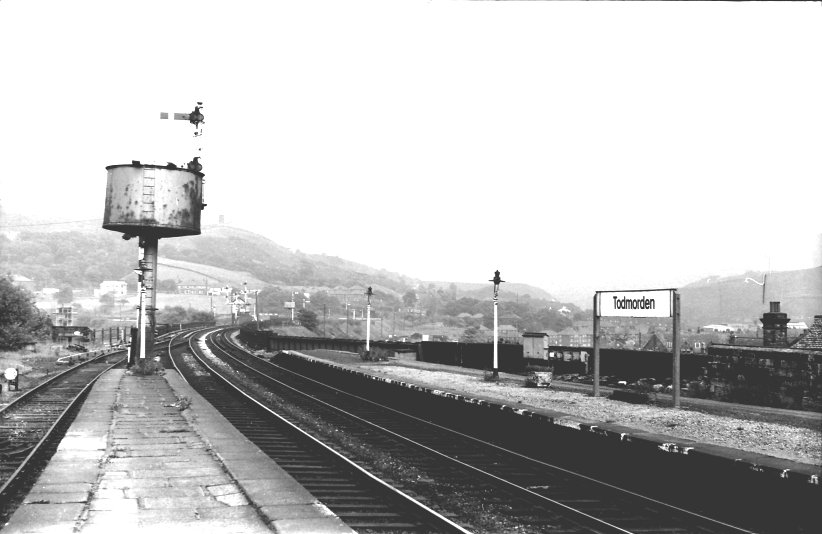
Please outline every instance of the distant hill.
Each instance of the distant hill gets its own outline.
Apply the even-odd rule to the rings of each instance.
[[[437,281],[426,281],[425,285],[433,284],[437,289],[448,290],[452,284],[457,288],[458,297],[467,297],[481,299],[487,299],[491,297],[493,292],[493,287],[491,283],[468,283]],[[500,298],[504,298],[507,300],[515,300],[520,295],[528,295],[533,298],[538,299],[543,299],[549,301],[558,301],[551,294],[544,290],[527,284],[506,282],[500,285]]]
[[[158,279],[180,279],[197,281],[207,277],[235,286],[247,280],[248,284],[310,287],[363,286],[371,285],[399,295],[421,282],[399,274],[373,268],[333,256],[306,254],[283,247],[262,236],[245,230],[223,226],[205,226],[200,235],[176,239],[160,239]],[[22,274],[35,281],[36,286],[86,288],[96,287],[102,280],[126,279],[132,275],[137,261],[137,240],[124,241],[119,233],[103,230],[100,221],[83,221],[74,223],[51,224],[31,222],[11,226],[0,233],[0,267],[3,273]]]
[[[247,282],[252,288],[268,285],[320,288],[367,286],[401,297],[408,289],[432,284],[438,288],[448,289],[452,282],[430,282],[411,278],[402,274],[374,268],[338,257],[321,254],[308,254],[282,247],[264,236],[246,230],[223,225],[205,225],[200,235],[176,239],[160,239],[158,279],[172,279],[195,284],[204,279],[234,286]],[[38,286],[86,288],[96,287],[102,280],[132,279],[137,257],[136,240],[124,241],[119,233],[102,230],[100,219],[54,223],[23,216],[4,216],[3,224],[11,226],[0,233],[0,267],[3,271],[21,274],[33,279]],[[530,285],[505,283],[500,293],[511,300],[524,295],[547,300],[555,300],[548,292]],[[459,297],[487,298],[491,285],[456,283]]]
[[[680,288],[682,316],[682,324],[704,325],[712,323],[743,323],[760,325],[759,320],[764,312],[769,311],[769,302],[774,301],[780,302],[781,311],[787,313],[790,320],[805,321],[810,324],[814,315],[822,314],[822,266],[810,269],[767,273],[758,271],[751,271],[740,275],[721,277],[708,277]]]
[[[284,286],[301,286],[328,287],[362,285],[378,285],[399,294],[419,282],[401,274],[373,268],[334,256],[307,254],[280,246],[263,236],[244,230],[226,226],[203,226],[201,235],[179,239],[161,240],[161,258],[215,266],[229,270],[245,272],[268,284]]]
[[[171,279],[195,282],[207,278],[236,287],[247,281],[251,288],[270,286],[306,288],[310,289],[361,286],[370,286],[400,298],[409,289],[430,286],[449,291],[456,287],[457,297],[490,298],[491,284],[417,280],[401,274],[373,268],[334,256],[307,254],[285,248],[254,232],[222,225],[203,226],[201,235],[160,241],[159,280]],[[19,216],[12,218],[5,214],[0,231],[0,272],[20,274],[34,280],[37,287],[95,288],[103,280],[130,279],[137,260],[137,246],[134,240],[124,241],[119,233],[102,230],[100,219],[55,223]],[[750,272],[734,276],[706,278],[681,287],[683,325],[699,326],[714,323],[739,323],[756,324],[770,301],[780,301],[782,310],[792,319],[811,323],[814,314],[822,314],[822,266],[811,269],[771,273],[767,276],[764,304],[761,283],[765,277],[764,272]],[[501,298],[509,302],[530,298],[557,301],[549,292],[526,284],[506,283],[501,286]]]

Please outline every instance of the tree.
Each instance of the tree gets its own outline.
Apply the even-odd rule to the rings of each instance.
[[[111,293],[105,293],[99,297],[100,309],[100,313],[104,314],[108,314],[112,312],[115,302],[115,296]]]
[[[179,305],[177,306],[168,306],[156,312],[155,319],[157,324],[176,324],[189,322],[187,321],[188,314],[185,308]]]
[[[417,296],[413,289],[410,289],[403,295],[402,300],[405,306],[409,308],[414,307],[417,301]]]
[[[210,311],[196,310],[189,314],[188,320],[187,322],[197,323],[198,322],[209,322],[214,320]]]
[[[476,327],[472,326],[467,328],[466,328],[460,338],[460,341],[464,343],[474,343],[482,341],[479,329]]]
[[[163,279],[157,284],[157,288],[158,292],[167,293],[177,293],[178,288],[177,283],[174,279]]]
[[[213,319],[210,311],[187,309],[181,306],[167,306],[156,313],[156,324],[181,324],[201,322],[208,322]]]
[[[47,313],[37,308],[34,303],[32,295],[27,291],[15,286],[9,277],[2,277],[0,281],[0,349],[7,350],[17,350],[26,344],[45,337],[50,333],[51,323]]]
[[[298,313],[298,318],[302,326],[313,332],[316,331],[319,324],[316,313],[311,310],[307,309],[301,309]]]
[[[311,294],[311,304],[314,309],[336,310],[338,310],[343,307],[338,298],[331,296],[328,292],[323,290]]]
[[[71,287],[67,286],[62,286],[59,291],[57,295],[57,299],[59,304],[68,304],[72,303],[73,299],[73,291]]]

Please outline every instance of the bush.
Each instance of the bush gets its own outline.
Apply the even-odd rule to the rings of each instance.
[[[34,303],[33,296],[28,291],[19,288],[12,283],[10,277],[0,277],[0,350],[17,350],[39,339],[45,338],[51,331],[51,322],[47,313],[38,309]]]
[[[364,351],[359,355],[363,361],[377,361],[386,360],[387,358],[380,357],[377,352],[373,351]]]
[[[156,374],[163,374],[164,370],[161,361],[147,358],[145,360],[139,361],[130,369],[136,375],[146,376]]]
[[[648,393],[625,390],[614,390],[609,397],[610,399],[615,400],[637,404],[647,404],[649,401],[649,397]]]
[[[493,371],[491,370],[485,369],[483,375],[483,380],[487,382],[497,382],[499,381],[499,377],[494,375]]]

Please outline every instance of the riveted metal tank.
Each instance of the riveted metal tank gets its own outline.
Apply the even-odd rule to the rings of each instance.
[[[103,228],[134,236],[155,236],[159,238],[200,234],[201,211],[203,207],[203,173],[169,166],[162,166],[134,162],[130,164],[107,166],[107,187]]]

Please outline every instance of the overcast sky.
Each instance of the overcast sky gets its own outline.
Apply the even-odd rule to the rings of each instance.
[[[206,224],[223,215],[227,224],[255,231],[288,248],[337,256],[426,280],[485,282],[499,268],[505,280],[537,285],[558,296],[572,291],[676,287],[706,276],[738,274],[748,270],[788,270],[820,266],[822,169],[822,9],[818,2],[451,2],[436,1],[142,2],[0,0],[0,202],[4,211],[71,220],[102,218],[107,165],[140,161],[183,164],[197,153],[190,124],[159,119],[159,112],[187,112],[203,100],[205,120],[202,157],[206,179]]]

